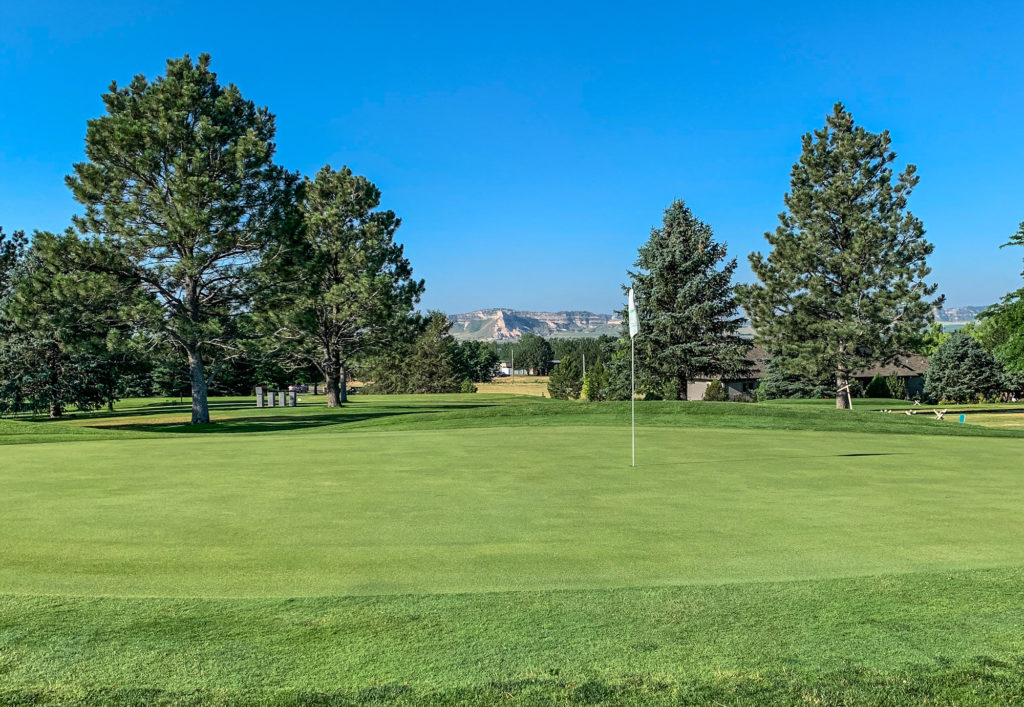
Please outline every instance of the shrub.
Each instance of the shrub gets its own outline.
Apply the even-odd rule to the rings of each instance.
[[[906,380],[895,373],[886,378],[886,387],[890,398],[902,400],[907,398],[907,387]]]
[[[579,399],[583,383],[580,363],[573,355],[562,360],[551,373],[548,384],[548,392],[551,398],[558,399]]]
[[[477,393],[477,388],[471,379],[467,377],[462,381],[461,385],[460,392],[464,394],[473,393]]]
[[[998,394],[1004,383],[1004,376],[998,363],[972,336],[959,330],[942,343],[930,359],[930,366],[925,379],[925,392],[930,398],[962,403],[976,401],[980,396],[987,397]]]
[[[588,401],[598,401],[607,399],[609,392],[609,375],[607,370],[603,365],[600,359],[597,359],[593,365],[587,371],[583,381],[582,394]]]
[[[864,395],[868,398],[884,398],[889,397],[889,392],[886,383],[886,379],[879,375],[875,375],[868,384],[865,389]]]
[[[703,401],[716,401],[720,402],[729,400],[728,395],[721,380],[715,379],[710,382],[705,390],[703,397]]]

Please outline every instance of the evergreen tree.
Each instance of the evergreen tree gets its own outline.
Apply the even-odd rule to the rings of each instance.
[[[346,400],[348,366],[356,357],[368,355],[401,335],[405,321],[424,290],[423,280],[413,280],[411,266],[403,254],[403,246],[393,239],[401,220],[391,211],[377,211],[381,191],[366,178],[354,175],[347,167],[334,172],[329,165],[320,169],[314,179],[305,181],[299,203],[301,227],[295,248],[273,278],[287,284],[265,302],[261,317],[274,337],[289,339],[288,351],[294,368],[316,367],[327,382],[327,407],[337,407]]]
[[[452,323],[443,312],[431,311],[427,316],[425,328],[416,340],[407,362],[407,393],[451,393],[460,392],[465,372],[461,369],[458,344],[450,333]]]
[[[976,401],[980,398],[992,396],[1000,391],[1003,385],[1003,373],[997,362],[973,337],[962,331],[956,331],[944,342],[930,359],[930,367],[925,376],[925,394],[936,400],[945,400],[959,403]]]
[[[119,380],[138,365],[137,357],[129,346],[131,313],[146,304],[137,283],[124,282],[113,276],[78,267],[80,263],[103,261],[109,256],[99,243],[81,242],[72,231],[59,235],[37,231],[23,257],[13,269],[6,297],[0,303],[4,332],[0,346],[0,394],[5,410],[46,410],[51,417],[60,417],[71,404],[83,410],[92,409],[116,399]]]
[[[583,383],[581,367],[581,361],[575,354],[561,360],[552,370],[548,384],[548,391],[551,398],[556,399],[579,399]]]
[[[15,267],[23,257],[27,242],[24,231],[15,231],[9,236],[3,233],[2,227],[0,227],[0,299],[6,296],[9,287],[11,276]]]
[[[599,356],[592,364],[588,358],[588,365],[582,388],[582,395],[589,401],[597,401],[606,400],[609,396],[609,373]]]
[[[758,283],[740,288],[741,301],[751,318],[759,344],[795,371],[816,377],[829,374],[836,384],[836,407],[851,408],[848,385],[852,371],[887,361],[908,350],[933,318],[932,312],[943,300],[928,301],[938,288],[923,281],[930,272],[925,260],[934,247],[924,239],[923,224],[907,210],[907,199],[918,182],[914,165],[908,166],[893,183],[891,141],[887,131],[876,135],[857,125],[842,105],[837,103],[824,128],[803,136],[801,157],[792,169],[791,190],[784,198],[786,209],[775,232],[765,235],[773,249],[767,257],[755,252],[749,258]]]
[[[709,383],[703,395],[703,401],[720,402],[725,402],[729,400],[728,394],[721,380],[719,379],[712,379]]]
[[[74,220],[81,232],[98,235],[121,251],[123,268],[117,274],[127,282],[141,282],[162,307],[153,325],[189,360],[193,423],[209,423],[206,362],[213,352],[234,346],[231,321],[249,302],[253,285],[252,270],[292,225],[288,218],[293,178],[273,164],[275,121],[269,111],[245,100],[234,85],[222,86],[209,68],[210,58],[203,53],[195,64],[188,56],[167,62],[166,75],[151,82],[139,74],[123,89],[114,82],[103,99],[108,114],[89,121],[86,136],[86,162],[77,163],[67,183],[86,212]]]
[[[756,393],[756,400],[761,401],[780,399],[822,399],[831,389],[831,383],[827,375],[823,377],[816,378],[798,370],[792,363],[783,361],[778,357],[773,357],[767,364],[765,375],[760,381]]]
[[[748,345],[737,333],[743,321],[738,313],[731,283],[737,260],[727,260],[727,245],[715,241],[711,227],[694,216],[682,200],[676,200],[665,210],[662,227],[653,229],[646,244],[639,249],[635,272],[630,273],[637,305],[640,330],[635,340],[637,389],[654,397],[686,399],[686,382],[699,375],[720,376],[740,375],[747,367],[745,355]],[[629,352],[628,332],[625,327],[621,347]],[[624,309],[621,314],[625,323],[627,314]]]
[[[371,390],[375,392],[395,394],[450,393],[460,392],[467,377],[458,343],[450,333],[452,323],[443,312],[432,311],[407,331],[406,337],[398,339],[376,356],[368,371],[373,383]]]

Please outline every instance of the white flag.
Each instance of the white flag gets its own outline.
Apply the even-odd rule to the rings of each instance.
[[[639,330],[637,311],[635,305],[633,289],[630,287],[628,294],[628,317],[630,336],[632,338],[636,336]]]

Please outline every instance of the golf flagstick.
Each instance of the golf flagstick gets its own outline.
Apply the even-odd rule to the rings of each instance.
[[[638,331],[638,320],[634,297],[634,293],[631,287],[628,292],[628,318],[631,346],[631,436],[632,458],[631,466],[635,468],[635,350],[634,339]]]

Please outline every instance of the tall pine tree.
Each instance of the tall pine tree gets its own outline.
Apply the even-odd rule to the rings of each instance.
[[[640,329],[635,341],[638,389],[650,395],[686,400],[687,381],[699,376],[738,376],[746,367],[745,355],[749,345],[737,334],[742,322],[734,296],[731,282],[737,260],[727,260],[727,245],[715,241],[711,227],[696,217],[682,200],[675,200],[665,211],[661,228],[653,228],[646,244],[639,249],[634,271],[630,272],[637,304]],[[627,351],[629,339],[623,339]]]
[[[836,104],[824,127],[802,137],[803,152],[792,170],[790,192],[784,196],[786,211],[779,216],[780,225],[765,237],[773,249],[767,256],[753,252],[749,260],[759,282],[739,289],[741,300],[751,318],[758,342],[790,372],[814,376],[829,375],[835,382],[837,408],[850,408],[849,380],[852,370],[885,362],[908,350],[933,318],[932,311],[943,299],[929,300],[938,286],[924,282],[930,271],[925,261],[934,247],[924,239],[923,224],[907,210],[907,199],[918,182],[914,165],[909,165],[894,181],[892,164],[896,158],[888,132],[874,134],[857,125],[842,104]]]
[[[357,356],[366,356],[401,337],[407,326],[405,322],[424,289],[424,281],[413,279],[410,263],[393,237],[401,222],[392,210],[378,211],[381,191],[365,177],[355,175],[346,167],[334,172],[329,165],[321,168],[312,180],[306,179],[299,202],[301,226],[295,248],[273,279],[286,283],[276,296],[266,298],[260,320],[291,344],[285,347],[299,369],[315,367],[327,382],[327,406],[336,407],[346,400],[347,372],[351,361]]]
[[[86,212],[74,222],[83,233],[99,235],[123,253],[126,269],[118,274],[126,280],[141,282],[163,307],[155,325],[189,362],[193,423],[209,423],[207,361],[213,352],[234,346],[232,318],[247,307],[253,284],[252,271],[289,226],[292,176],[273,164],[275,125],[270,111],[244,99],[235,85],[222,86],[209,68],[210,58],[203,53],[195,64],[188,56],[167,62],[166,75],[151,82],[139,74],[123,89],[114,83],[103,98],[108,114],[89,121],[85,141],[87,161],[75,164],[67,183]]]

